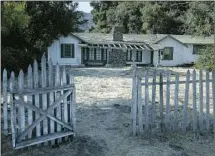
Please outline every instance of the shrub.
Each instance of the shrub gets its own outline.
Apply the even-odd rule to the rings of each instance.
[[[196,63],[195,62],[195,67],[199,69],[206,69],[212,71],[214,67],[214,57],[213,46],[207,46],[203,49],[202,49],[200,53],[201,53]]]

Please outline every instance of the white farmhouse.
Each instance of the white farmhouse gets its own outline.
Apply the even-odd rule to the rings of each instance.
[[[53,60],[53,64],[59,63],[61,65],[84,66],[92,65],[109,66],[123,66],[127,64],[131,64],[133,60],[137,65],[150,65],[173,66],[177,66],[185,64],[191,64],[195,62],[198,58],[199,50],[205,45],[212,45],[214,41],[212,36],[210,37],[195,37],[188,35],[178,35],[158,34],[154,35],[138,34],[123,34],[120,30],[120,28],[115,28],[112,34],[92,33],[73,33],[67,36],[62,36],[55,40],[53,42],[48,49],[48,58]]]

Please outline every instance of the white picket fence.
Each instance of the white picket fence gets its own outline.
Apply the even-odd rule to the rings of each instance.
[[[3,72],[2,94],[3,96],[2,101],[3,105],[2,114],[2,127],[4,135],[12,134],[13,148],[22,148],[28,146],[42,143],[47,144],[49,140],[52,145],[56,143],[61,143],[62,139],[67,140],[69,135],[75,135],[76,130],[75,101],[75,93],[74,76],[67,73],[65,67],[61,68],[58,63],[54,68],[51,60],[48,61],[48,68],[45,56],[44,54],[41,60],[41,71],[38,70],[38,64],[36,60],[34,61],[33,66],[29,65],[27,75],[24,74],[22,70],[20,70],[18,78],[18,83],[15,79],[14,71],[10,73],[10,79],[7,78],[7,71],[5,68]]]
[[[132,124],[131,130],[133,135],[145,135],[150,136],[154,132],[158,130],[164,134],[171,131],[180,131],[184,133],[192,129],[195,134],[199,134],[199,132],[209,132],[211,128],[214,123],[215,103],[215,72],[204,71],[200,70],[198,74],[194,69],[191,73],[188,69],[185,77],[180,76],[179,73],[173,73],[169,71],[163,71],[155,70],[151,72],[147,71],[144,74],[144,76],[140,76],[137,71],[137,69],[134,69],[133,77],[132,96],[132,100],[133,100],[131,112]],[[203,78],[203,74],[205,75]]]

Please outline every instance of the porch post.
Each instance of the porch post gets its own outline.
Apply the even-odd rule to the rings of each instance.
[[[136,67],[135,58],[136,60],[136,50],[132,49],[132,60],[131,69],[135,69]]]

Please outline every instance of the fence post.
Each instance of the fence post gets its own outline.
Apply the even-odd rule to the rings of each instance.
[[[55,84],[56,88],[58,86],[60,86],[60,68],[58,63],[56,64],[55,77]],[[61,103],[56,109],[56,116],[60,121],[61,119]],[[60,132],[61,130],[62,125],[61,127],[61,125],[57,123],[57,132]],[[57,100],[59,98],[61,93],[58,91],[57,91],[55,96]],[[62,138],[59,138],[58,141],[58,143],[61,143],[62,142]]]
[[[70,81],[71,82],[69,83],[74,85],[72,94],[70,98],[71,102],[70,100],[70,110],[71,108],[70,114],[71,112],[70,117],[71,118],[70,121],[71,123],[73,128],[74,136],[76,136],[76,89],[74,83],[74,76],[72,75],[69,76]]]
[[[27,82],[28,80],[28,88],[31,89],[33,88],[33,81],[32,72],[32,68],[30,64],[28,67]],[[33,120],[33,114],[31,109],[28,109],[28,126],[30,126],[32,124]],[[29,101],[32,105],[33,100],[32,99],[32,95],[28,95],[27,97],[27,101]],[[28,135],[29,140],[30,139],[32,135],[32,131],[30,131]]]
[[[178,127],[178,101],[179,87],[179,75],[180,74],[176,73],[175,78],[175,88],[174,95],[175,93],[174,97],[175,95],[174,100],[174,119],[173,130],[176,131]]]
[[[43,54],[41,61],[41,80],[42,88],[46,88],[47,84],[47,76],[46,61],[45,54]],[[43,94],[42,97],[42,108],[43,110],[47,110],[47,94]],[[46,117],[43,121],[43,135],[46,134],[48,134],[48,121]],[[44,142],[44,145],[47,145],[48,143],[49,142]]]
[[[33,65],[33,69],[34,83],[34,89],[37,89],[39,86],[39,79],[38,64],[36,60],[35,60]],[[39,123],[36,127],[36,135],[37,137],[41,136],[41,132],[40,125]],[[35,106],[39,108],[40,106],[39,99],[39,95],[35,95]],[[38,113],[34,113],[36,114],[35,118],[38,118],[40,114]],[[36,146],[40,146],[39,144]]]
[[[213,71],[212,74],[212,93],[213,107],[213,118],[214,122],[213,123],[214,125],[215,126],[215,71]],[[214,126],[214,129],[215,129],[215,127]]]
[[[193,78],[192,76],[193,85],[192,83],[193,89],[193,130],[196,134],[197,128],[197,115],[196,100],[196,72],[194,69],[193,74]]]
[[[137,84],[136,86],[137,80],[137,72],[136,70],[138,69],[134,68],[133,73],[133,77],[132,82],[133,80],[132,85],[132,101],[133,103],[131,109],[131,114],[132,122],[131,120],[132,124],[131,123],[132,127],[132,132],[133,136],[136,136],[137,132],[136,128],[137,126],[137,122],[136,124],[137,118]]]
[[[186,132],[187,120],[187,114],[188,102],[189,90],[190,76],[190,72],[188,69],[186,76],[186,81],[185,92],[185,96],[183,108],[183,120],[182,131],[185,132]]]
[[[7,101],[8,103],[7,92],[7,72],[5,68],[3,71],[3,116],[2,114],[3,118],[3,134],[7,136],[8,134],[8,111],[7,107],[8,109],[8,105]]]
[[[209,96],[210,92],[209,87],[209,72],[207,69],[206,74],[206,130],[208,131],[209,130],[210,122],[210,116],[209,115],[210,113],[209,108],[210,110],[209,105],[210,97]]]
[[[163,109],[164,109],[163,106],[163,77],[162,73],[160,73],[159,78],[159,82],[160,82],[159,86],[161,87],[159,87],[160,91],[159,89],[160,101],[160,115],[161,121],[160,126],[162,134],[164,131],[164,122]]]
[[[156,105],[156,69],[155,69],[153,74],[153,78],[152,91],[152,123],[153,127],[154,127],[156,115],[155,107]]]
[[[20,106],[18,107],[19,113],[19,133],[23,132],[25,129],[25,110],[24,106]],[[24,88],[24,74],[22,70],[20,70],[18,78],[19,88],[19,92],[22,92]],[[23,95],[19,95],[20,100],[23,101],[24,101],[24,97]]]
[[[68,97],[64,99],[63,104],[63,121],[66,123],[68,123],[68,106],[67,101]],[[63,69],[62,80],[62,87],[64,84],[65,86],[67,82],[66,79],[66,69],[64,65]],[[65,140],[69,139],[67,138],[69,137],[65,137]],[[65,92],[66,91],[62,92],[65,93]]]
[[[167,82],[166,86],[167,84],[166,88],[167,86],[166,91],[166,110],[165,123],[166,127],[165,125],[166,131],[169,129],[170,123],[170,114],[169,116],[170,110],[170,80],[171,72],[168,72],[167,75]]]
[[[11,113],[10,111],[11,115],[11,126],[12,140],[12,144],[13,148],[15,148],[16,136],[16,124],[17,126],[16,119],[16,108],[14,106],[13,100],[14,96],[13,98],[14,84],[15,76],[14,72],[11,72],[10,81],[10,105],[11,111],[10,109]]]
[[[145,76],[144,74],[145,80],[145,131],[147,135],[149,131],[149,94],[148,79],[148,72],[145,72]]]
[[[200,110],[199,122],[200,128],[201,133],[203,129],[203,89],[202,74],[202,70],[200,70],[199,75],[199,102],[200,108],[199,106]]]
[[[138,77],[137,80],[138,94],[138,119],[139,131],[140,135],[143,135],[143,119],[142,104],[142,89],[141,82],[141,78]]]

